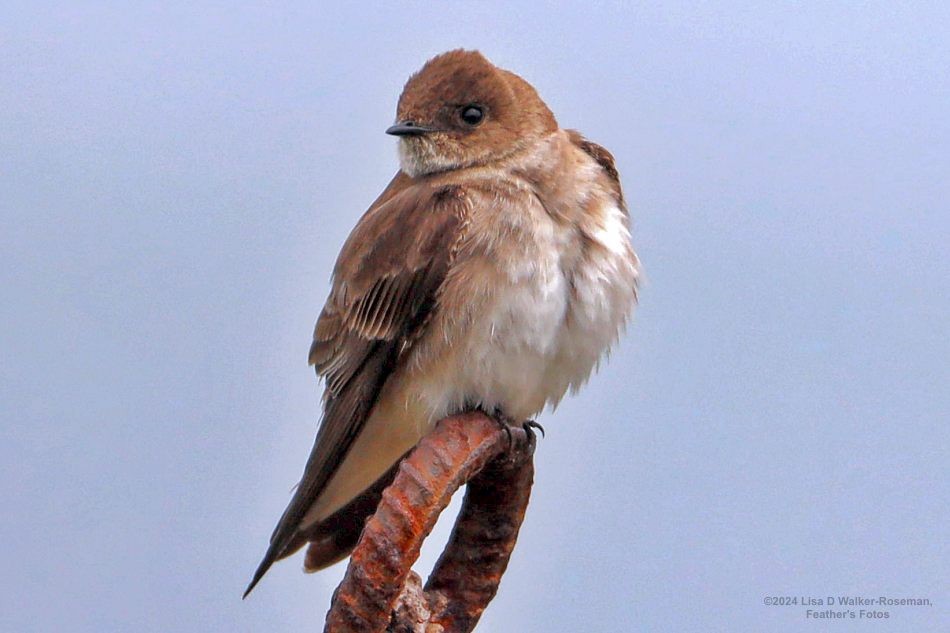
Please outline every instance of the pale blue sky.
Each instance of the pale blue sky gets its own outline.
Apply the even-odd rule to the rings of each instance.
[[[584,392],[541,418],[549,433],[538,448],[536,486],[519,546],[481,631],[939,631],[950,621],[948,435],[950,324],[950,10],[947,3],[666,3],[660,8],[625,2],[567,8],[563,4],[421,3],[355,8],[279,3],[7,3],[0,10],[0,345],[6,361],[0,368],[0,631],[318,631],[343,565],[313,577],[301,574],[299,558],[276,565],[247,602],[239,599],[307,457],[318,417],[319,388],[305,361],[312,325],[326,295],[331,264],[351,226],[396,170],[395,141],[384,135],[405,78],[433,54],[458,46],[473,47],[534,83],[564,126],[577,128],[616,154],[648,280],[630,333]],[[765,595],[930,597],[932,608],[892,607],[885,622],[808,623],[801,607],[765,607]]]

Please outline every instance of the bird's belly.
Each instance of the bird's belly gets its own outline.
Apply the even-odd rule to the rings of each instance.
[[[460,391],[456,397],[466,400],[461,404],[481,406],[489,411],[497,408],[515,419],[525,419],[539,412],[551,395],[546,375],[548,366],[557,358],[563,341],[563,331],[569,306],[569,283],[557,266],[543,261],[534,274],[509,284],[501,284],[483,313],[476,316],[469,331],[469,335],[462,345],[463,354],[457,357],[457,372]]]
[[[584,383],[604,352],[613,343],[636,299],[636,258],[629,249],[629,238],[621,212],[616,209],[616,225],[607,228],[620,232],[616,242],[624,248],[595,248],[566,264],[564,242],[525,252],[522,262],[499,272],[488,301],[479,302],[467,319],[469,324],[462,335],[442,348],[439,358],[420,385],[419,392],[431,413],[430,420],[477,405],[490,412],[496,408],[515,419],[526,419],[539,413],[546,405],[555,406],[569,389],[576,389]]]

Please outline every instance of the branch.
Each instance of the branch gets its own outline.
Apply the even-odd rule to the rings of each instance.
[[[401,464],[394,481],[384,492],[375,514],[367,522],[328,612],[324,633],[467,633],[473,630],[482,613],[495,594],[515,544],[526,509],[533,479],[534,434],[512,427],[509,435],[498,423],[481,413],[465,413],[441,420]],[[463,505],[447,545],[423,589],[417,575],[411,571],[422,544],[458,487],[468,484]]]

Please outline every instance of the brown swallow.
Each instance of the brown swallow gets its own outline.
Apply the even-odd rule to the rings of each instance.
[[[397,122],[385,131],[399,137],[400,171],[365,213],[345,243],[335,266],[331,293],[317,322],[308,360],[325,382],[323,419],[299,485],[273,533],[267,551],[244,596],[248,594],[273,563],[309,544],[304,563],[307,572],[321,569],[348,556],[400,460],[441,417],[476,407],[506,420],[523,421],[558,403],[567,391],[578,389],[619,335],[636,301],[639,263],[630,242],[627,212],[612,154],[575,131],[562,129],[532,86],[513,73],[496,67],[478,52],[457,50],[436,56],[408,80],[397,105]]]

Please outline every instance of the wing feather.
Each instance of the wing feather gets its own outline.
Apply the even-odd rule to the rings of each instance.
[[[568,130],[569,137],[574,145],[578,147],[586,153],[598,163],[604,171],[608,178],[614,191],[614,194],[622,210],[626,208],[622,192],[619,174],[615,164],[615,160],[611,152],[602,146],[587,139],[579,132],[575,130]]]
[[[330,480],[362,428],[388,376],[419,333],[431,311],[436,309],[438,290],[449,267],[454,240],[467,209],[464,191],[456,186],[441,187],[409,179],[400,173],[362,218],[345,243],[334,270],[332,291],[315,327],[308,360],[325,380],[324,415],[301,481],[271,537],[270,545],[247,590],[246,596],[274,561],[293,552],[301,543],[297,532],[303,517]]]

